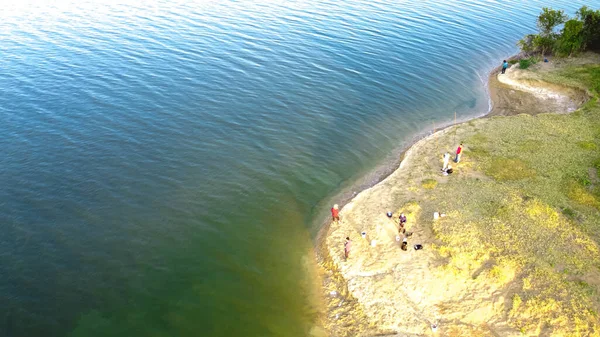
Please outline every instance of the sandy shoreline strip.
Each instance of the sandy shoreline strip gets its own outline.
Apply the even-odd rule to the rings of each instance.
[[[514,115],[530,111],[534,114],[568,109],[581,102],[573,102],[570,93],[541,90],[538,96],[528,83],[515,87],[520,78],[512,79],[511,74],[519,73],[514,65],[507,73],[505,81],[498,81],[499,67],[489,73],[488,90],[492,104],[487,114],[454,124],[450,122],[438,131],[425,133],[403,152],[399,165],[380,181],[358,193],[345,204],[340,213],[343,220],[339,223],[332,223],[323,227],[317,239],[317,249],[320,261],[325,270],[324,287],[329,303],[327,328],[333,336],[378,335],[396,335],[399,331],[405,336],[421,336],[431,334],[431,325],[442,319],[438,305],[450,291],[458,294],[470,291],[476,293],[483,289],[467,289],[470,285],[453,285],[451,280],[440,280],[430,275],[435,259],[431,252],[410,250],[398,259],[397,224],[385,216],[385,211],[393,211],[396,217],[399,209],[393,209],[394,199],[403,194],[402,188],[415,184],[411,169],[428,165],[423,159],[434,153],[440,155],[447,150],[452,153],[463,135],[461,126],[468,123],[485,123],[487,117]],[[346,236],[350,236],[354,242],[353,255],[349,261],[344,261],[342,245]],[[433,235],[415,228],[411,243],[425,241]],[[395,305],[399,302],[403,304],[402,319],[398,318]],[[365,278],[377,279],[370,287],[360,280]],[[439,143],[441,138],[450,139],[457,144]],[[478,313],[484,316],[492,315],[493,308],[488,308],[488,313]],[[378,248],[373,249],[369,246],[374,239]],[[387,293],[385,301],[380,300],[382,292]],[[425,257],[415,261],[415,253]],[[360,233],[367,231],[367,238],[363,239]],[[409,219],[408,230],[415,219]],[[379,209],[374,215],[372,208]],[[426,292],[422,289],[433,289]]]

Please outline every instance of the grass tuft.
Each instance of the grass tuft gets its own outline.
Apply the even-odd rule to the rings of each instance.
[[[422,187],[426,189],[433,189],[437,186],[438,182],[438,181],[434,179],[429,178],[422,181]]]
[[[597,149],[597,145],[593,142],[589,141],[581,141],[577,143],[579,147],[585,150],[595,150]]]
[[[519,68],[522,69],[526,69],[530,67],[531,65],[536,64],[538,60],[536,58],[532,57],[530,58],[520,59],[519,62]]]
[[[568,207],[564,207],[562,210],[562,214],[571,219],[576,219],[577,215],[576,211]]]
[[[584,187],[573,180],[568,186],[568,198],[581,205],[593,207],[600,210],[600,200],[591,193]]]
[[[593,167],[597,170],[600,171],[600,158],[596,158],[598,159],[595,159],[593,163]]]

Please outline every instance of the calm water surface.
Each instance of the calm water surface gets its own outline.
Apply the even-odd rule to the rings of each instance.
[[[318,282],[312,269],[314,236],[332,197],[389,160],[407,141],[436,122],[481,114],[487,111],[489,103],[483,88],[488,70],[516,51],[515,41],[535,29],[535,18],[544,4],[572,12],[583,3],[599,6],[592,1],[310,1],[148,1],[142,6],[137,1],[110,1],[60,1],[51,6],[40,1],[8,1],[0,9],[0,336],[307,336],[320,315]]]

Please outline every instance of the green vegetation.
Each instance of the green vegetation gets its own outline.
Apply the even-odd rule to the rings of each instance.
[[[594,142],[590,141],[582,141],[578,142],[578,144],[582,149],[589,150],[595,150],[597,149],[597,145]]]
[[[535,170],[531,169],[525,161],[517,158],[507,158],[497,157],[492,159],[485,171],[488,176],[492,177],[498,181],[511,181],[532,178],[536,176]]]
[[[426,189],[433,189],[437,186],[438,182],[438,181],[434,179],[429,178],[422,181],[422,187]]]
[[[570,114],[521,115],[483,120],[461,126],[466,146],[463,160],[457,169],[457,174],[427,193],[427,197],[417,200],[423,211],[418,223],[430,223],[438,241],[433,247],[444,262],[439,271],[499,287],[505,293],[504,314],[511,326],[525,335],[600,336],[600,262],[600,183],[597,176],[600,169],[600,108],[597,99],[600,82],[600,65],[578,65],[574,62],[550,71],[536,71],[537,78],[546,82],[584,89],[594,97],[577,112]],[[430,220],[431,212],[442,209],[448,215],[436,221]],[[440,138],[442,144],[453,142]],[[548,19],[545,28],[554,22]]]
[[[519,68],[522,69],[526,69],[530,67],[532,65],[536,64],[541,61],[540,57],[534,55],[526,58],[522,58],[514,62],[517,63],[518,61],[519,65]]]
[[[584,91],[588,91],[591,98],[583,108],[589,110],[595,107],[597,102],[598,96],[600,93],[600,65],[596,64],[587,65],[576,67],[566,67],[565,69],[561,69],[557,71],[544,74],[544,80],[548,82],[564,86],[576,88]]]
[[[527,69],[532,64],[531,60],[526,58],[527,59],[520,59],[519,61],[519,65],[520,69]]]
[[[537,59],[534,57],[529,57],[531,58],[527,58],[521,59],[519,61],[519,68],[522,69],[526,69],[530,66],[537,63]]]
[[[537,20],[538,34],[529,34],[517,43],[522,51],[529,54],[534,53],[544,54],[553,53],[559,56],[571,56],[586,50],[600,50],[600,10],[593,10],[584,5],[576,13],[575,18],[570,18],[565,14],[563,10],[555,10],[550,8],[544,7]],[[556,28],[562,25],[562,29],[558,32]]]
[[[600,157],[594,161],[593,165],[596,170],[600,170]]]

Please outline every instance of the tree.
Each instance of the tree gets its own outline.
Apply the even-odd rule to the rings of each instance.
[[[544,35],[540,34],[534,36],[532,43],[536,51],[540,52],[542,55],[552,51],[554,49],[558,35],[559,34],[554,34]]]
[[[586,6],[582,6],[576,13],[576,18],[583,22],[582,33],[584,44],[583,48],[593,50],[600,50],[600,10],[595,11]]]
[[[600,51],[600,10],[593,10],[586,6],[582,6],[576,13],[575,18],[571,19],[565,14],[563,10],[554,10],[545,6],[537,19],[537,25],[539,34],[531,34],[527,35],[516,44],[527,54],[536,53],[547,54],[545,53],[552,52],[560,56],[570,56],[585,50],[596,50]],[[565,24],[559,32],[558,26]]]
[[[536,46],[534,46],[534,41],[537,36],[538,35],[532,34],[528,34],[522,39],[517,42],[517,44],[524,53],[529,54],[536,52]]]
[[[563,10],[555,10],[550,8],[544,7],[540,15],[538,16],[537,23],[539,34],[535,35],[528,35],[522,40],[518,44],[525,53],[533,53],[538,52],[544,54],[553,50],[555,47],[559,35],[554,32],[555,28],[566,21],[568,17]]]
[[[576,19],[566,21],[564,26],[559,37],[556,42],[555,49],[556,53],[561,56],[570,56],[579,52],[585,48],[585,42],[583,32],[584,23]]]
[[[585,21],[587,17],[594,14],[595,12],[595,11],[586,6],[582,6],[576,13],[576,18],[581,21]]]
[[[542,11],[537,20],[537,26],[540,32],[540,35],[548,36],[552,35],[555,28],[559,25],[565,22],[568,18],[568,16],[564,14],[564,10],[554,10],[550,8],[544,7]]]

